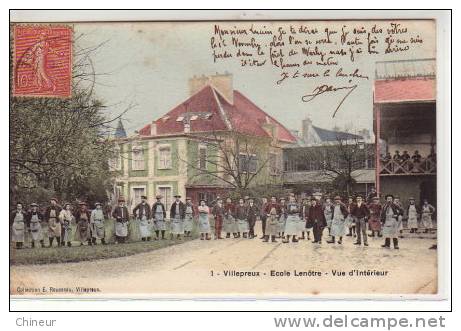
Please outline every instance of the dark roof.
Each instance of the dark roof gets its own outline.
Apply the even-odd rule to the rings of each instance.
[[[127,137],[126,132],[125,130],[122,122],[120,118],[116,129],[114,135],[117,138],[125,138]]]
[[[320,128],[315,126],[312,126],[315,130],[319,137],[322,141],[335,141],[340,140],[359,139],[363,139],[363,137],[361,136],[345,132],[329,130]]]

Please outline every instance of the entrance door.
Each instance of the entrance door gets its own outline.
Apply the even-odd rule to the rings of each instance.
[[[423,199],[427,199],[429,203],[436,207],[437,201],[437,192],[436,181],[435,177],[432,179],[428,180],[424,180],[420,185],[420,203],[422,203]]]

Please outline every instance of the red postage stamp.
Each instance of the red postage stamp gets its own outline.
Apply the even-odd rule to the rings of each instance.
[[[37,25],[15,25],[14,30],[13,93],[14,96],[44,97],[60,97],[65,98],[71,96],[72,62],[72,28],[69,26]]]

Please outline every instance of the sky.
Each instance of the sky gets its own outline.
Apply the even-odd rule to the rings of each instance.
[[[244,70],[237,62],[229,61],[214,62],[210,46],[210,38],[214,30],[214,22],[193,22],[81,23],[74,23],[75,36],[81,35],[74,47],[89,47],[105,43],[91,55],[95,70],[98,74],[95,94],[106,103],[108,116],[116,116],[130,105],[135,105],[123,117],[125,127],[128,133],[132,133],[161,116],[189,97],[188,79],[196,75],[221,73],[228,72],[233,74],[234,88],[244,94],[257,105],[291,130],[301,130],[301,119],[310,117],[314,125],[324,128],[331,129],[336,126],[342,128],[346,127],[355,132],[364,128],[372,131],[372,85],[376,61],[402,59],[435,58],[435,29],[432,21],[413,21],[404,23],[424,39],[424,43],[410,52],[395,55],[359,56],[354,64],[372,79],[361,81],[358,87],[345,101],[334,119],[330,116],[342,98],[341,94],[330,97],[320,96],[308,103],[302,102],[300,97],[324,82],[320,79],[286,81],[279,86],[275,83],[279,78],[279,71],[269,66]],[[308,22],[312,26],[340,28],[345,22]],[[232,22],[229,26],[248,26],[248,23]],[[370,27],[374,22],[361,21],[361,25]],[[345,64],[344,69],[352,69],[353,65]],[[278,24],[293,24],[293,22],[279,23]],[[257,24],[271,24],[269,21]]]

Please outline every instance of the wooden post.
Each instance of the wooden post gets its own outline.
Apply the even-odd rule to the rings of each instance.
[[[375,175],[375,182],[377,195],[379,198],[381,193],[380,180],[380,143],[381,127],[380,129],[381,115],[380,106],[375,104],[374,106],[374,110],[376,122],[375,146],[375,164],[376,162],[375,170],[376,168]]]

